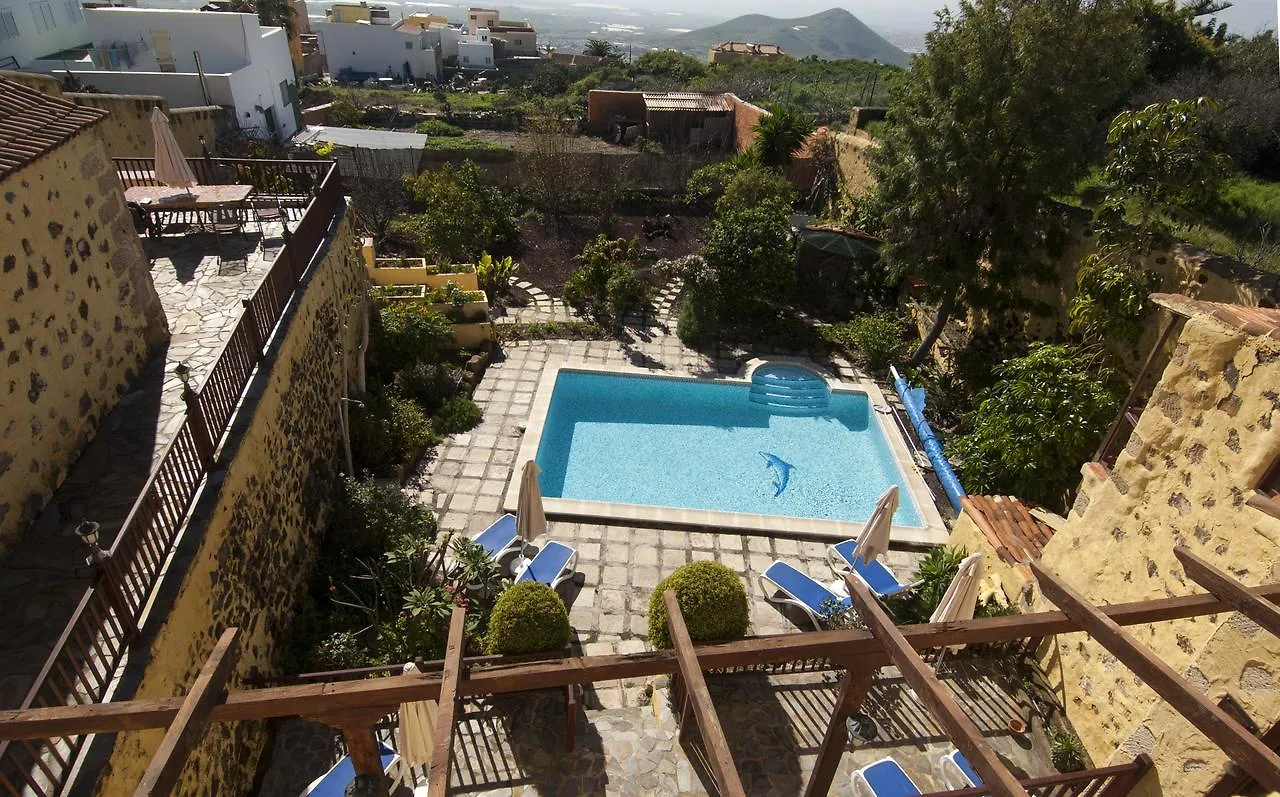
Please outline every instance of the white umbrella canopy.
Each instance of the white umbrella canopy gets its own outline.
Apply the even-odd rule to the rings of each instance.
[[[538,481],[539,468],[533,460],[527,460],[522,471],[517,512],[517,534],[528,543],[547,532],[547,524]]]
[[[187,188],[199,184],[178,144],[171,130],[168,119],[158,107],[154,107],[150,118],[155,144],[155,180],[164,186]]]
[[[438,702],[434,700],[425,700],[401,704],[399,711],[399,751],[405,763],[411,766],[426,766],[430,764],[434,750],[434,732],[438,710]],[[411,661],[404,666],[403,672],[407,674],[420,672]]]
[[[975,614],[980,585],[984,569],[982,553],[974,553],[962,560],[956,574],[939,604],[928,621],[932,623],[947,622],[955,622],[972,619]],[[957,645],[942,649],[942,655],[949,651],[962,649],[965,645]]]
[[[864,565],[869,563],[888,550],[893,515],[898,507],[898,485],[891,485],[879,498],[871,517],[867,522],[859,536],[854,555],[860,557]]]

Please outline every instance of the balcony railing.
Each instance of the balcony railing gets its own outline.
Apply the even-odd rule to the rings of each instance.
[[[1125,797],[1153,766],[1153,761],[1144,753],[1126,764],[1022,780],[1021,784],[1032,797]],[[981,787],[928,793],[922,797],[985,797],[991,794],[991,790]]]
[[[344,199],[337,165],[327,161],[247,161],[216,159],[190,159],[201,182],[244,181],[277,195],[301,191],[306,210],[252,298],[243,301],[243,314],[201,388],[186,394],[187,418],[167,446],[118,533],[97,582],[84,595],[20,707],[25,708],[102,702],[138,628],[138,623],[188,511],[214,461],[214,455],[267,344]],[[86,737],[77,735],[39,742],[21,741],[0,744],[0,794],[58,795],[69,779],[76,757]],[[126,185],[154,184],[152,159],[116,159],[117,170]]]

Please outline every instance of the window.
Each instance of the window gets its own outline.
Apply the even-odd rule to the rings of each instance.
[[[490,64],[491,62],[491,58],[487,56],[485,58],[485,62],[486,64]]]
[[[52,29],[56,26],[51,5],[47,0],[42,0],[39,2],[31,3],[30,7],[35,21],[37,32],[42,33],[46,32]]]
[[[413,50],[413,42],[411,41],[405,41],[404,44],[405,49]]]
[[[287,107],[291,102],[290,85],[288,80],[282,80],[280,83],[280,95],[285,106]]]
[[[524,45],[522,39],[516,39],[514,43],[516,47]]]
[[[19,37],[19,31],[11,9],[0,9],[0,40]]]
[[[470,63],[469,58],[470,57],[465,55],[461,57],[464,64],[468,64]]]
[[[63,0],[64,8],[67,17],[70,22],[74,24],[83,18],[82,10],[80,5],[79,0]]]

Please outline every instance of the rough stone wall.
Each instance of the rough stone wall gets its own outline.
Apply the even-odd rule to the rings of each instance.
[[[170,127],[183,153],[188,157],[197,157],[201,154],[200,137],[203,136],[211,152],[214,148],[219,128],[231,123],[227,118],[227,111],[218,106],[205,106],[171,109],[163,98],[157,96],[71,93],[63,96],[76,104],[108,110],[111,114],[102,125],[102,132],[107,144],[107,149],[112,157],[154,157],[155,146],[150,119],[152,109],[158,106],[170,118]]]
[[[232,687],[249,671],[280,672],[286,635],[313,566],[341,461],[336,406],[344,392],[341,354],[355,351],[356,314],[362,311],[365,276],[348,213],[340,221],[324,259],[305,284],[303,295],[257,393],[249,397],[250,416],[237,422],[233,447],[222,455],[218,467],[224,470],[216,495],[202,503],[188,533],[197,536],[181,585],[154,638],[136,696],[144,698],[184,694],[220,635],[228,627],[240,627],[242,650]],[[189,760],[175,794],[211,796],[250,793],[258,761],[266,743],[264,723],[214,724]],[[131,793],[163,735],[158,731],[119,734],[109,762],[98,782],[97,793],[106,796]]]
[[[167,324],[144,254],[125,206],[121,187],[95,125],[0,181],[0,390],[0,555],[15,541],[53,493],[106,414],[125,393],[153,348],[168,339]]]
[[[870,192],[874,187],[875,181],[868,167],[865,151],[869,148],[876,146],[876,141],[861,130],[853,133],[835,133],[837,159],[840,167],[843,190],[852,195],[860,195]]]
[[[1280,521],[1245,504],[1247,496],[1280,451],[1280,342],[1239,332],[1209,317],[1188,320],[1169,363],[1113,471],[1086,465],[1084,481],[1068,520],[1046,547],[1043,561],[1096,603],[1113,603],[1203,592],[1183,572],[1171,549],[1180,543],[1249,586],[1280,577]],[[1069,716],[1096,762],[1128,760],[1137,752],[1149,752],[1159,766],[1153,794],[1198,794],[1221,773],[1226,757],[1084,633],[1060,636],[1042,652],[1046,671],[1055,676]],[[1264,729],[1280,718],[1280,653],[1275,642],[1233,613],[1129,628],[1136,638],[1216,700],[1228,692],[1245,706]]]

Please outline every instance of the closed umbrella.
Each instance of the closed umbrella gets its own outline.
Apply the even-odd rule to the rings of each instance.
[[[867,522],[859,536],[854,555],[860,557],[864,565],[869,563],[888,550],[893,516],[898,506],[898,485],[891,485],[879,498],[871,517]]]
[[[975,614],[979,589],[984,567],[981,553],[975,553],[966,557],[960,564],[956,575],[948,587],[942,599],[930,618],[930,623],[957,622],[972,619]],[[943,649],[943,655],[951,648]],[[959,644],[954,649],[963,647]]]
[[[155,144],[155,180],[164,186],[187,188],[199,184],[176,140],[169,125],[169,120],[159,108],[154,107],[150,118]]]
[[[410,766],[429,766],[433,755],[434,741],[434,733],[438,711],[438,702],[434,700],[425,700],[401,704],[399,710],[399,752],[404,762]],[[404,666],[404,674],[418,673],[417,667],[411,662]]]
[[[547,524],[537,477],[540,469],[533,460],[528,460],[525,465],[522,472],[517,511],[517,534],[528,543],[547,531]]]

